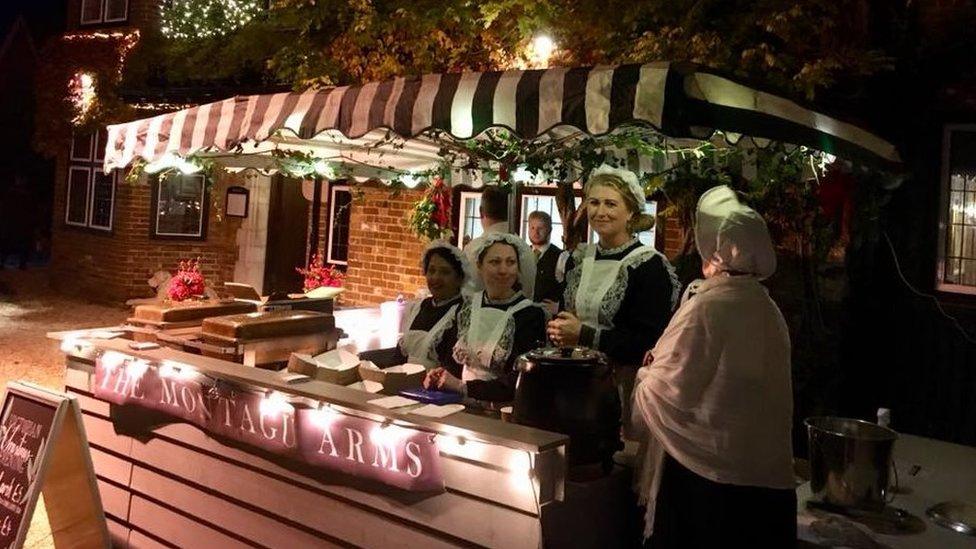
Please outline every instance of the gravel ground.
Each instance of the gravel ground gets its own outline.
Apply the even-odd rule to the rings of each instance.
[[[56,342],[45,337],[46,332],[119,324],[127,317],[127,310],[64,297],[49,290],[46,270],[41,267],[25,270],[0,270],[0,382],[4,388],[9,380],[25,380],[56,389],[63,389],[64,364],[63,357]],[[43,502],[39,502],[25,545],[28,548],[45,548],[54,547],[51,537]]]

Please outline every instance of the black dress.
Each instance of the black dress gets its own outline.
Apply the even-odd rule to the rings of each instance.
[[[508,402],[513,400],[518,373],[515,369],[515,361],[521,355],[545,344],[546,315],[543,309],[537,305],[533,304],[514,313],[509,319],[492,360],[491,369],[495,372],[496,378],[489,380],[481,380],[473,379],[466,382],[468,397],[476,400],[494,402]],[[456,324],[458,328],[457,341],[454,350],[454,359],[463,365],[469,352],[466,343],[466,335],[470,322],[472,297],[465,297],[464,302],[458,311]],[[480,292],[472,298],[482,300],[482,307],[505,311],[527,300],[522,294],[516,294],[513,299],[505,303],[489,303],[484,297],[484,293]]]
[[[552,244],[550,244],[544,253],[538,257],[533,299],[538,302],[545,300],[551,300],[557,302],[561,299],[565,284],[557,280],[556,275],[556,268],[562,249]]]
[[[451,307],[461,303],[461,294],[444,302],[435,304],[433,297],[429,297],[420,302],[418,311],[411,324],[403,331],[419,331],[428,332],[450,311]],[[443,332],[439,339],[434,342],[435,353],[439,364],[456,377],[461,377],[461,365],[454,360],[452,352],[458,336],[457,323],[455,319]],[[402,342],[396,346],[392,364],[402,364],[408,362],[409,358],[402,346]]]
[[[600,329],[583,324],[578,344],[599,350],[607,354],[614,363],[637,366],[641,363],[645,352],[653,347],[669,322],[679,294],[680,286],[672,268],[663,255],[656,253],[635,259],[624,259],[642,244],[634,239],[621,247],[609,250],[597,248],[596,259],[624,261],[610,290],[604,298],[600,312],[600,321],[605,327]],[[575,310],[576,292],[580,282],[583,252],[580,246],[567,261],[566,289],[561,310]]]
[[[797,528],[796,518],[796,494],[794,490],[724,484],[715,482],[695,474],[669,455],[665,454],[655,513],[653,534],[645,543],[646,548],[654,549],[724,547],[789,548],[796,547]]]

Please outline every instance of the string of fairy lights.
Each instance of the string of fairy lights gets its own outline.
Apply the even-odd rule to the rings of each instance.
[[[266,2],[262,0],[173,0],[162,4],[161,10],[161,32],[167,38],[177,40],[205,39],[223,36],[244,26],[264,10]]]

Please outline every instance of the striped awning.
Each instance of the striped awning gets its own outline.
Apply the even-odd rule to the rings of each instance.
[[[534,139],[557,127],[571,127],[592,135],[603,135],[624,124],[647,123],[668,136],[706,138],[715,130],[813,147],[846,158],[890,164],[900,162],[893,145],[856,126],[803,107],[787,99],[758,91],[723,77],[689,66],[655,63],[643,65],[427,75],[396,78],[382,82],[289,93],[242,96],[109,127],[105,159],[105,171],[126,167],[138,158],[151,162],[166,156],[236,151],[241,144],[266,142],[291,133],[290,139],[309,140],[328,132],[352,141],[382,127],[408,139],[436,129],[459,139],[473,138],[489,127],[505,127],[524,139]]]

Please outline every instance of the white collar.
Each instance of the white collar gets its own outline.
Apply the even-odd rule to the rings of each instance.
[[[509,225],[507,221],[501,221],[484,228],[484,233],[506,233],[510,232]]]
[[[540,257],[546,253],[550,247],[551,246],[551,242],[547,242],[546,244],[540,247],[536,247],[535,245],[532,245],[532,248],[539,251],[539,255]]]

